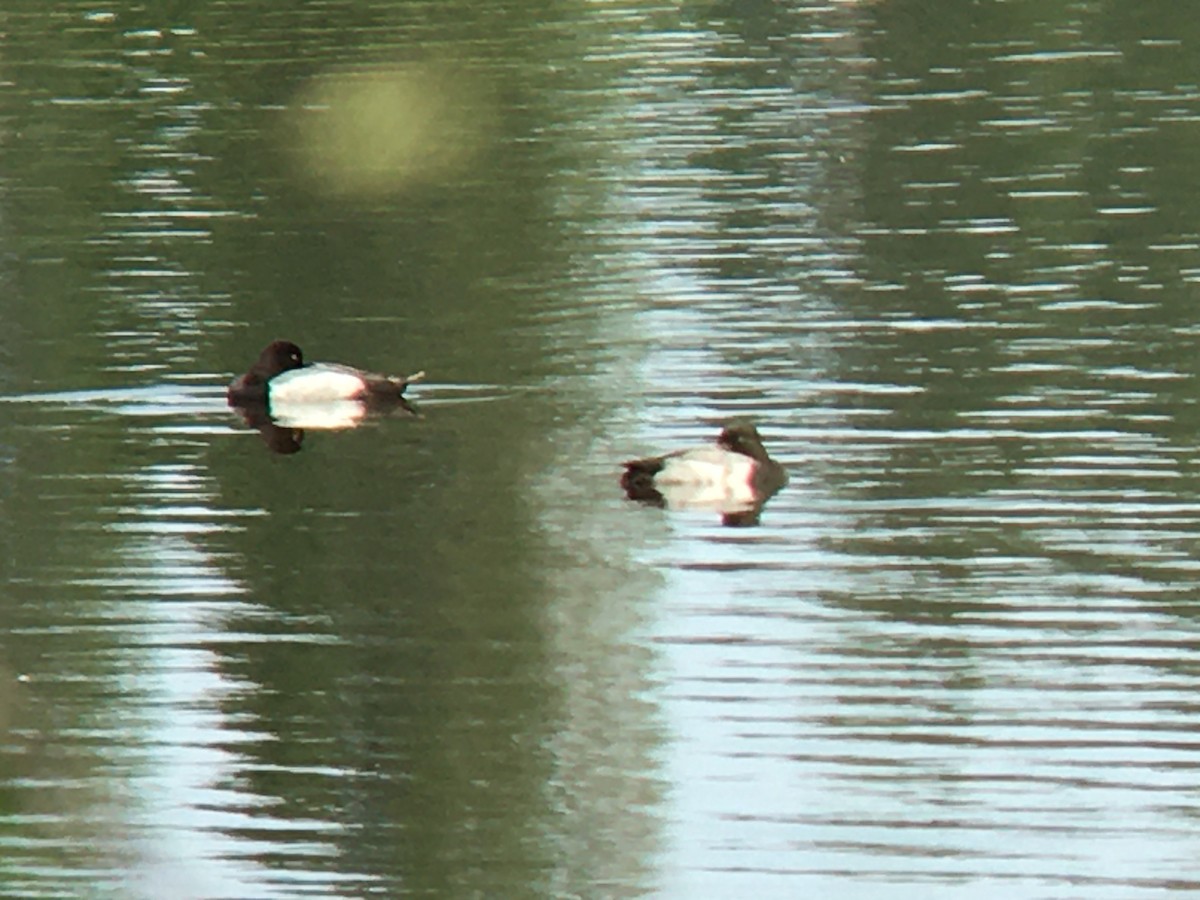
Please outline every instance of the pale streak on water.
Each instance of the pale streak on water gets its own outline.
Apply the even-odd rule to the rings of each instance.
[[[858,242],[822,244],[818,206],[832,169],[805,159],[790,191],[759,190],[753,173],[718,171],[695,162],[718,146],[753,146],[767,159],[797,136],[790,91],[724,91],[692,78],[705,35],[677,41],[655,34],[633,58],[625,115],[645,128],[629,142],[613,231],[631,236],[617,251],[633,262],[635,294],[648,299],[627,332],[644,336],[636,450],[666,449],[710,439],[720,421],[735,414],[755,418],[793,478],[753,530],[726,529],[702,514],[660,516],[666,537],[642,557],[664,574],[650,630],[665,663],[661,701],[671,740],[665,760],[670,828],[660,871],[666,896],[1124,897],[1195,890],[1197,727],[1194,674],[1200,631],[1192,619],[1200,510],[1181,472],[1192,452],[1161,434],[1172,417],[1156,394],[1190,375],[1139,351],[1122,318],[1154,309],[1154,302],[1080,295],[1082,277],[1104,263],[1100,246],[1068,240],[1056,251],[1063,259],[1022,284],[946,275],[947,292],[962,297],[957,314],[853,317],[827,305],[838,286],[877,296],[900,288],[856,275]],[[945,427],[894,426],[898,410],[929,395],[921,348],[903,335],[937,334],[994,340],[1006,346],[993,376],[1013,385],[979,408],[964,405]],[[1010,218],[967,216],[934,227],[862,229],[864,238],[948,233],[988,239],[1021,231]],[[855,344],[886,353],[902,339],[914,365],[913,380],[884,381]],[[869,115],[868,107],[833,102],[802,117],[817,133]],[[1116,57],[1107,51],[997,55],[996,63],[1045,65]],[[886,105],[975,100],[987,92],[912,93],[879,94]],[[761,217],[789,226],[752,233],[728,227],[728,210],[760,207]],[[1021,203],[1073,198],[1083,191],[1023,189],[1020,180],[997,179]],[[1009,118],[982,127],[1052,131],[1060,120]],[[962,149],[958,143],[923,141],[893,151],[928,154]],[[1097,214],[1145,215],[1154,206],[1122,200]],[[1016,298],[1021,313],[972,303],[975,296]],[[907,186],[916,197],[960,186],[952,180]],[[954,466],[953,494],[940,492],[940,465]],[[738,66],[727,48],[712,48],[725,66]],[[1166,244],[1195,253],[1194,240]]]

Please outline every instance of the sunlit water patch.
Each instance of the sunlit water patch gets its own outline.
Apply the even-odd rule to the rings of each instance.
[[[220,388],[169,386],[4,396],[6,434],[28,450],[42,444],[43,453],[17,451],[8,468],[19,473],[22,485],[5,498],[10,513],[32,502],[39,508],[26,535],[8,535],[5,600],[5,696],[7,789],[29,817],[27,827],[4,843],[8,890],[38,892],[55,884],[59,890],[141,897],[293,896],[340,852],[328,840],[344,830],[334,823],[272,812],[278,802],[244,783],[264,766],[253,749],[275,739],[234,709],[262,687],[229,665],[247,646],[264,643],[339,644],[318,619],[299,619],[255,601],[221,539],[269,513],[260,506],[231,505],[222,496],[206,463],[213,441],[228,440],[236,430]],[[347,878],[332,871],[318,880],[329,886]]]
[[[1096,158],[1059,154],[1056,134],[1091,140],[1097,95],[1046,96],[1021,80],[994,94],[976,66],[1099,72],[1119,57],[1104,46],[1040,52],[998,39],[994,47],[959,36],[936,71],[906,71],[907,53],[876,60],[877,80],[839,83],[843,99],[866,90],[834,127],[832,105],[798,104],[846,159],[866,158],[859,185],[825,157],[781,159],[775,151],[795,136],[772,91],[735,92],[743,106],[723,102],[722,75],[695,62],[721,41],[702,29],[693,43],[666,39],[628,96],[644,127],[624,174],[630,266],[640,298],[639,404],[620,453],[626,457],[706,443],[730,416],[754,419],[793,479],[765,508],[757,529],[729,530],[712,517],[631,507],[627,513],[662,530],[641,557],[663,577],[649,629],[663,659],[662,711],[671,740],[665,759],[670,823],[662,874],[669,893],[683,895],[1012,896],[1117,897],[1197,889],[1188,861],[1198,844],[1186,784],[1195,753],[1196,708],[1185,699],[1200,635],[1193,623],[1197,516],[1190,357],[1169,339],[1171,302],[1150,299],[1195,262],[1190,225],[1140,253],[1132,222],[1163,211],[1132,168],[1115,173],[1111,193],[1092,190]],[[852,234],[831,229],[829,184],[856,202]],[[728,78],[772,80],[779,70],[733,55],[721,58]],[[1001,131],[1029,152],[994,152]]]

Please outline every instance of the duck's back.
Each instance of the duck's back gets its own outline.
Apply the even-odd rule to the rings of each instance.
[[[749,485],[757,465],[752,458],[717,447],[704,447],[685,451],[664,457],[660,468],[653,478],[659,484],[730,486]]]

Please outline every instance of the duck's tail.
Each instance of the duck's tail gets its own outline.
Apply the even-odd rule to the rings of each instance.
[[[664,498],[654,485],[654,476],[662,469],[663,465],[661,458],[646,459],[626,461],[622,464],[625,470],[622,474],[620,482],[629,499],[660,506],[664,504]]]
[[[420,382],[425,378],[426,373],[423,370],[404,377],[394,377],[389,379],[398,392],[399,396],[403,394],[408,385]]]

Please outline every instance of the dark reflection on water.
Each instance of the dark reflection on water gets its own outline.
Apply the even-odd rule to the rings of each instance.
[[[1196,605],[1195,336],[1190,289],[1200,269],[1188,135],[1197,117],[1192,26],[1171,7],[943,3],[720,4],[690,8],[395,3],[102,10],[70,3],[8,5],[0,107],[0,585],[0,892],[13,896],[280,897],[324,895],[1123,897],[1195,893]],[[421,417],[372,417],[353,430],[306,430],[302,453],[272,454],[223,401],[247,348],[279,336],[373,370],[430,372],[415,398]],[[725,529],[714,514],[630,504],[619,485],[621,459],[709,440],[719,422],[752,419],[792,476],[750,529]],[[380,126],[331,143],[315,98],[363,107]],[[387,154],[410,131],[445,153]],[[315,172],[309,134],[332,170]]]

